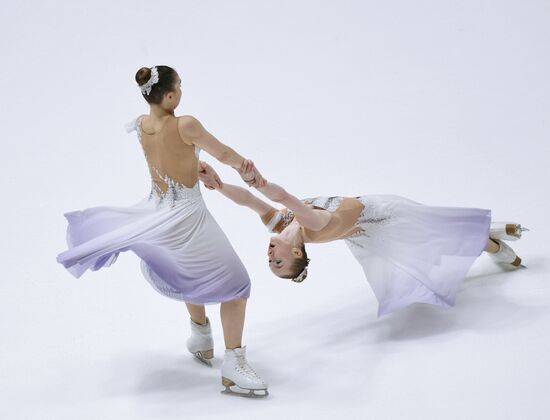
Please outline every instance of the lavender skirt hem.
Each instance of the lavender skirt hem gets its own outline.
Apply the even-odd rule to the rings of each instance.
[[[250,296],[251,285],[248,273],[226,236],[208,210],[201,196],[175,201],[172,205],[160,206],[153,199],[144,199],[132,206],[120,207],[102,206],[64,213],[68,223],[66,235],[67,249],[55,258],[76,278],[80,278],[86,270],[95,271],[113,264],[121,252],[132,251],[141,259],[141,271],[148,282],[160,293],[169,298],[196,304],[213,304]]]
[[[491,220],[491,210],[476,208],[431,206],[422,204],[397,195],[377,194],[358,197],[366,207],[358,223],[364,231],[344,240],[362,267],[366,277],[379,303],[377,317],[399,310],[414,303],[427,303],[448,308],[454,306],[456,297],[471,266],[487,245]]]

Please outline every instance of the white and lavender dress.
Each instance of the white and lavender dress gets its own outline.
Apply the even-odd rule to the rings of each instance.
[[[57,256],[57,260],[77,279],[88,269],[94,271],[110,265],[115,262],[120,252],[131,250],[140,257],[142,273],[155,290],[168,297],[194,304],[211,304],[249,297],[251,285],[248,273],[223,232],[206,207],[202,197],[197,175],[199,149],[182,142],[177,129],[177,118],[169,118],[158,133],[147,133],[141,128],[141,116],[126,125],[127,132],[136,131],[150,171],[152,182],[150,193],[135,205],[124,207],[99,206],[65,213],[68,224],[66,235],[68,249]],[[182,180],[187,180],[187,187]]]
[[[358,197],[318,197],[301,200],[316,207],[330,211],[332,216],[328,225],[320,231],[315,232],[302,228],[307,242],[319,243],[342,239],[360,264],[369,283],[378,301],[378,316],[392,312],[413,303],[427,303],[447,307],[454,306],[456,296],[468,271],[475,260],[483,251],[488,241],[492,210],[476,208],[428,206],[397,195],[383,194],[372,194]],[[272,232],[279,232],[294,220],[294,214],[288,209],[284,209],[263,219]]]

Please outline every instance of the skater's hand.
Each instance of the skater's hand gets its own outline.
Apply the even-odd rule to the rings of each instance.
[[[205,187],[212,190],[215,189],[220,189],[223,185],[222,181],[214,169],[210,165],[203,161],[199,161],[199,172],[198,170],[199,179],[203,182]]]
[[[244,159],[243,163],[241,167],[238,171],[242,179],[246,182],[248,186],[258,188],[265,186],[267,182],[260,173],[252,161],[248,159]]]

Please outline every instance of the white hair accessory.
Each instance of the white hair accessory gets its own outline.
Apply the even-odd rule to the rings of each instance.
[[[149,80],[143,85],[140,86],[140,87],[142,94],[149,95],[153,85],[159,81],[159,78],[158,71],[156,66],[155,66],[151,68],[151,76]]]
[[[300,283],[303,282],[303,281],[307,275],[307,267],[303,269],[303,270],[297,277],[292,279],[293,283],[294,282]]]
[[[292,279],[293,283],[294,282],[300,283],[304,281],[307,276],[308,271],[307,268],[308,263],[309,265],[310,260],[311,259],[307,258],[306,263],[306,265],[302,271],[297,277]]]

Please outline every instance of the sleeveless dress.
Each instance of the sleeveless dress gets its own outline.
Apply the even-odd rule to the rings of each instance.
[[[377,315],[387,314],[414,303],[426,303],[447,307],[454,306],[457,294],[470,267],[487,245],[491,220],[491,210],[476,208],[428,206],[397,195],[383,194],[372,194],[355,197],[313,197],[301,201],[332,212],[331,222],[320,231],[314,232],[302,227],[307,242],[326,242],[340,239],[344,240],[353,255],[362,267],[365,275],[379,303]],[[284,209],[263,220],[272,232],[279,232],[294,220],[293,211]]]
[[[120,252],[132,250],[141,260],[141,271],[153,288],[165,296],[193,304],[211,304],[249,297],[251,285],[247,271],[232,247],[228,239],[208,210],[202,197],[197,174],[199,149],[182,142],[177,130],[177,118],[168,118],[158,135],[141,132],[142,115],[126,125],[127,132],[136,131],[150,171],[152,183],[150,193],[136,204],[125,207],[100,206],[64,213],[68,223],[66,235],[68,249],[58,254],[57,260],[77,279],[88,269],[95,271],[114,263]],[[190,174],[198,179],[193,186],[183,185],[178,179],[189,178]]]

